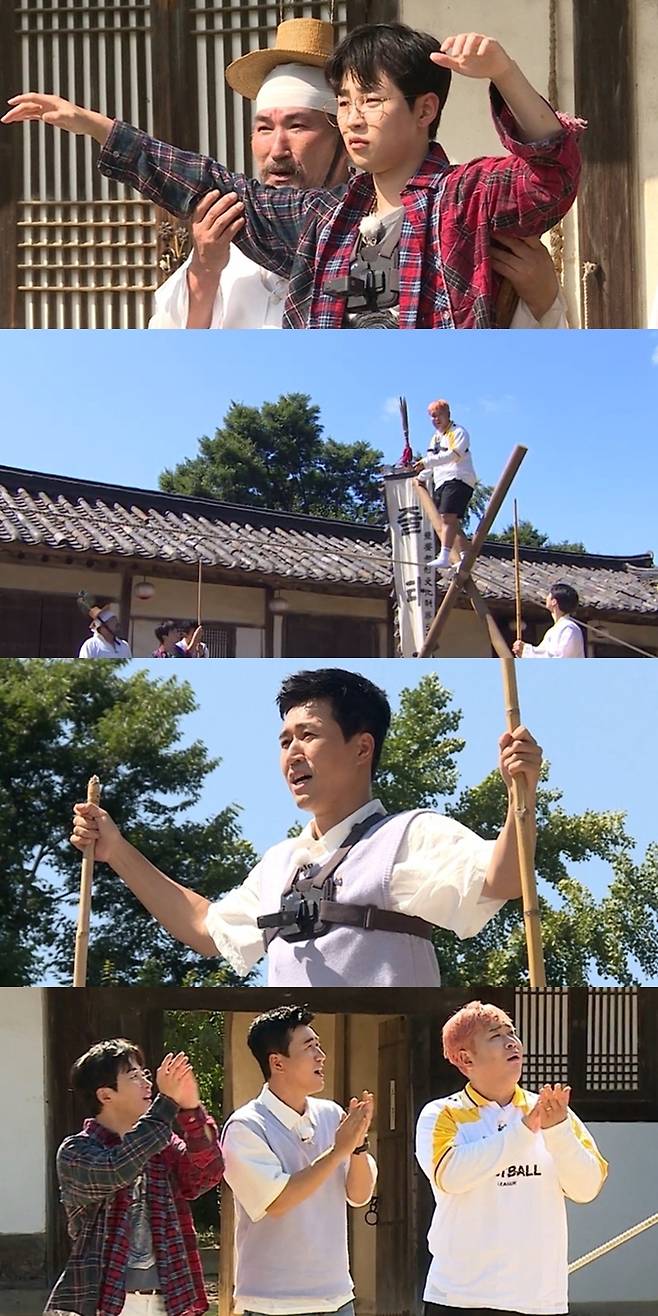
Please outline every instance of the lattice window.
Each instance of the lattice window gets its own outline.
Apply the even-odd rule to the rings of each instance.
[[[535,1092],[545,1083],[569,1083],[569,1002],[567,989],[549,989],[545,991],[526,991],[518,989],[515,995],[515,1021],[520,1036],[524,1041],[525,1058],[522,1084]]]
[[[621,1092],[638,1092],[639,1085],[638,996],[636,988],[602,989],[592,988],[588,994],[586,1088],[590,1093]]]
[[[220,623],[203,621],[203,639],[208,649],[210,658],[235,658],[236,638],[235,627],[230,626]]]
[[[155,207],[136,198],[135,192],[104,179],[96,167],[96,147],[89,139],[58,132],[37,123],[23,126],[16,273],[20,319],[28,328],[145,327],[151,314],[153,292],[162,278],[158,265],[158,231]],[[171,73],[165,66],[153,69],[151,0],[14,0],[21,87],[45,89],[153,131],[154,95]],[[225,67],[234,59],[273,40],[280,19],[304,16],[333,20],[338,38],[346,31],[346,0],[305,0],[301,3],[258,0],[190,0],[187,40],[191,43],[197,76],[198,149],[239,170],[251,170],[249,142],[252,105],[230,91],[224,80]],[[172,9],[182,8],[182,0],[168,0]]]
[[[283,19],[310,17],[331,22],[332,14],[337,40],[346,33],[346,0],[306,0],[302,3],[269,2],[262,0],[233,0],[223,4],[213,0],[196,0],[193,10],[198,88],[199,149],[238,171],[251,171],[250,145],[251,103],[231,91],[225,81],[225,70],[231,62],[250,51],[272,44],[278,24]]]

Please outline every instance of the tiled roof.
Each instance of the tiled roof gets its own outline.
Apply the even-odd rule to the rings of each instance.
[[[131,558],[146,562],[197,564],[234,572],[283,577],[299,582],[390,587],[391,575],[385,528],[258,510],[205,499],[122,487],[0,467],[0,544],[33,545],[52,551]]]
[[[542,603],[549,587],[561,579],[569,583],[578,593],[580,601],[579,613],[612,617],[616,614],[632,614],[658,620],[658,583],[650,579],[656,576],[651,552],[628,557],[573,553],[521,548],[521,593],[523,604]],[[491,600],[515,600],[513,548],[509,544],[488,543],[479,558],[473,575],[483,596]]]
[[[137,489],[0,467],[0,545],[31,546],[55,553],[115,557],[146,563],[203,565],[243,577],[249,574],[282,578],[298,584],[342,585],[371,589],[380,595],[392,586],[388,528],[247,508],[205,499]],[[583,612],[604,616],[635,615],[658,620],[658,590],[651,552],[627,557],[522,549],[522,596],[525,605],[539,604],[551,584],[564,576],[578,591]],[[474,576],[484,597],[500,602],[514,600],[514,557],[510,545],[490,543],[479,557]]]

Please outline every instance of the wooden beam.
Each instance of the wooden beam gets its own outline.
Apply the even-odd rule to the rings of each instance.
[[[581,143],[584,166],[577,207],[581,276],[588,265],[593,267],[584,284],[581,300],[581,325],[586,328],[640,328],[639,252],[634,65],[633,5],[624,0],[573,0],[574,39],[575,113],[589,122]]]
[[[17,236],[18,202],[20,187],[20,166],[23,128],[3,130],[0,140],[0,329],[23,327],[18,321],[19,315],[17,303]],[[0,49],[2,60],[3,80],[8,96],[20,90],[18,63],[18,45],[16,31],[18,5],[7,0],[0,7]]]

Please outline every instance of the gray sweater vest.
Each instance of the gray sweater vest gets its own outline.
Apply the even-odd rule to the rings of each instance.
[[[308,1311],[313,1311],[315,1299],[345,1298],[353,1289],[349,1268],[347,1228],[346,1167],[342,1163],[314,1194],[282,1216],[264,1218],[254,1223],[235,1198],[235,1299],[276,1299],[296,1304],[303,1299],[309,1299]],[[309,1098],[308,1103],[315,1127],[313,1138],[303,1142],[296,1131],[287,1129],[268,1108],[256,1099],[234,1113],[224,1128],[237,1120],[255,1133],[272,1149],[286,1174],[292,1175],[304,1169],[333,1145],[342,1109],[331,1101]]]
[[[436,954],[431,942],[410,934],[336,925],[327,933],[317,938],[290,943],[277,935],[270,944],[268,954],[268,985],[287,987],[373,986],[392,987],[439,987],[440,977]],[[355,845],[336,871],[335,901],[372,906],[391,911],[390,876],[399,848],[409,823],[424,810],[414,810],[378,820],[370,832]],[[261,862],[260,915],[269,914],[279,909],[281,896],[289,883],[295,846],[293,841],[285,841],[268,851]]]

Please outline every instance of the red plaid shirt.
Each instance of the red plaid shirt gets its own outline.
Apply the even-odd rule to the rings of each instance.
[[[189,1203],[221,1181],[223,1166],[216,1124],[201,1106],[196,1111],[180,1111],[170,1099],[159,1095],[133,1128],[122,1139],[94,1120],[87,1120],[81,1132],[66,1139],[58,1151],[57,1171],[72,1247],[68,1262],[46,1303],[46,1310],[73,1312],[83,1316],[119,1316],[125,1300],[125,1281],[130,1239],[130,1212],[134,1182],[141,1172],[145,1175],[149,1216],[158,1275],[168,1316],[201,1316],[208,1308],[196,1235]],[[180,1135],[171,1131],[174,1118]]]
[[[477,159],[464,165],[450,165],[441,147],[432,144],[420,169],[402,191],[404,214],[400,247],[400,328],[495,328],[495,302],[500,281],[491,268],[489,251],[491,236],[505,233],[525,237],[544,233],[567,212],[575,199],[581,166],[577,139],[585,124],[560,115],[561,131],[549,140],[526,144],[515,139],[516,123],[495,88],[491,88],[493,119],[508,156]],[[290,280],[283,325],[289,328],[341,328],[347,299],[323,292],[326,282],[347,274],[360,219],[371,212],[374,196],[372,176],[360,173],[342,190],[296,192],[290,188],[274,189],[231,172],[209,158],[157,142],[128,125],[116,122],[100,155],[100,170],[113,179],[129,183],[169,212],[186,219],[207,190],[236,191],[245,206],[245,227],[235,243],[253,261]]]

